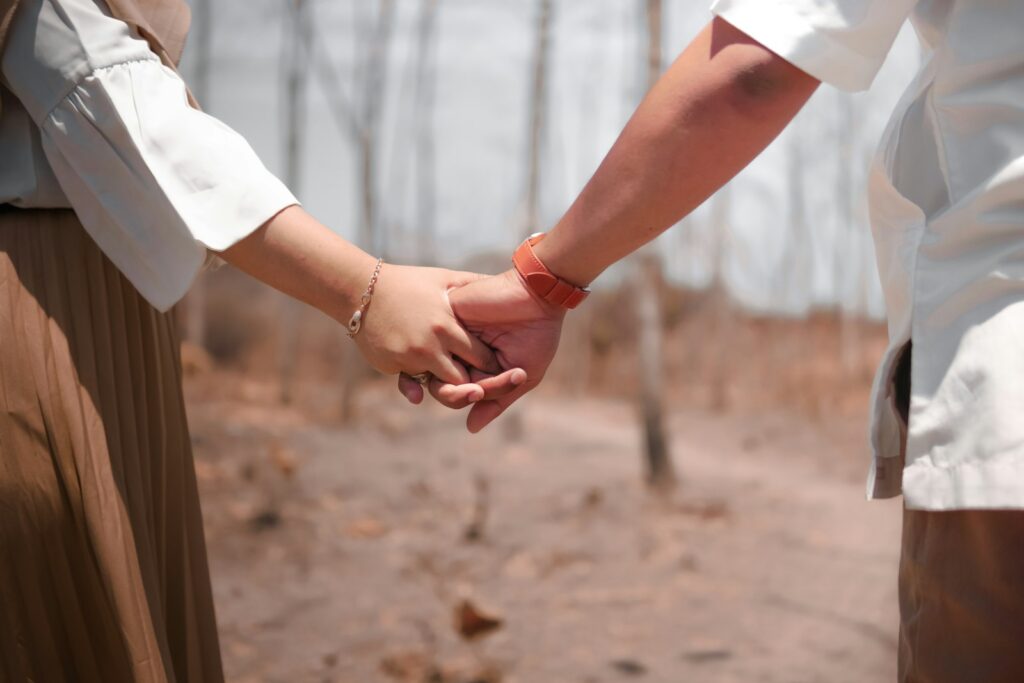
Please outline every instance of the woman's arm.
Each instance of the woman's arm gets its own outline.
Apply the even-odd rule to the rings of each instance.
[[[94,0],[22,0],[0,62],[3,77],[39,129],[46,159],[65,196],[101,249],[152,305],[165,311],[183,295],[210,250],[275,288],[313,305],[342,323],[348,322],[369,282],[376,260],[341,238],[298,207],[294,196],[264,166],[244,139],[218,120],[189,106],[184,85],[176,73],[162,66],[148,44]],[[373,366],[385,372],[432,373],[450,383],[468,382],[468,372],[461,361],[485,371],[497,369],[491,351],[457,325],[447,298],[448,289],[466,283],[474,276],[446,271],[385,265],[356,343]],[[467,401],[484,394],[480,386],[446,390],[452,400]]]
[[[447,292],[480,276],[440,269],[397,266],[385,264],[382,268],[365,320],[355,340],[370,363],[382,372],[431,373],[446,382],[458,384],[470,381],[467,371],[455,358],[490,374],[499,370],[491,350],[463,329],[451,311]],[[377,260],[327,228],[297,205],[283,210],[254,232],[220,253],[224,260],[271,286],[322,311],[345,325],[357,308],[375,267]],[[452,395],[463,398],[462,391]]]

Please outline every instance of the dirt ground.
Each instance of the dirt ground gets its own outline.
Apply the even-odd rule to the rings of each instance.
[[[811,420],[786,411],[714,412],[688,406],[670,412],[671,444],[680,482],[673,494],[659,498],[642,487],[637,421],[628,402],[535,392],[514,415],[476,437],[464,433],[461,415],[434,407],[405,406],[387,381],[360,389],[359,420],[349,428],[318,417],[317,407],[332,401],[329,387],[305,397],[301,408],[280,408],[267,385],[219,370],[188,380],[187,389],[226,670],[231,681],[333,681],[345,683],[606,683],[637,680],[655,683],[756,681],[785,683],[886,681],[894,679],[897,615],[895,583],[900,517],[898,501],[865,502],[866,418],[861,412]],[[464,601],[478,609],[480,635],[466,640],[455,630],[453,612]]]

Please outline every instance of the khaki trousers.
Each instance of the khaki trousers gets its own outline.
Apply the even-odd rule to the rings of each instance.
[[[899,683],[1024,683],[1024,511],[999,511],[967,510],[940,512],[904,510],[903,537],[899,576],[900,616]]]

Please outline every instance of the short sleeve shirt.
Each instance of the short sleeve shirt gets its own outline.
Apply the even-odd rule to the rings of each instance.
[[[868,497],[889,497],[903,493],[907,507],[919,509],[1024,509],[1024,1],[1005,0],[717,0],[711,11],[817,79],[845,90],[861,90],[870,86],[904,21],[911,20],[924,49],[923,65],[894,112],[873,162],[869,179],[870,213],[878,266],[887,306],[890,345],[877,374],[873,393],[870,437],[874,456],[868,483]],[[891,379],[897,357],[908,341],[913,341],[909,420],[905,426],[894,408]]]

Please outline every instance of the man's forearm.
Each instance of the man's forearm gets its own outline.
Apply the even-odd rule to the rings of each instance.
[[[593,177],[559,223],[536,248],[536,253],[553,272],[573,283],[587,285],[608,266],[642,246],[692,211],[756,157],[784,128],[812,94],[820,82],[775,55],[722,20],[716,19],[692,42],[650,91]]]

